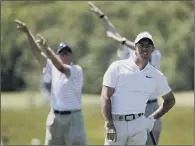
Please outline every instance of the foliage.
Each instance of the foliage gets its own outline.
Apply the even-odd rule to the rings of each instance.
[[[11,56],[8,54],[16,49],[21,50],[21,55],[15,63],[17,63],[12,66],[23,71],[18,73],[14,73],[15,77],[19,75],[26,83],[27,87],[33,90],[38,89],[39,85],[41,69],[38,64],[35,58],[31,53],[25,36],[22,34],[15,28],[14,19],[19,19],[25,22],[31,29],[34,34],[39,33],[43,35],[48,41],[50,46],[55,50],[57,45],[62,41],[67,41],[72,45],[75,55],[75,61],[84,68],[84,92],[93,93],[99,93],[101,89],[102,79],[104,73],[111,62],[117,59],[116,52],[118,46],[113,41],[106,38],[103,28],[100,23],[99,19],[93,14],[89,10],[87,2],[82,2],[60,1],[52,2],[46,1],[42,2],[30,1],[23,2],[15,1],[4,1],[0,4],[2,5],[1,38],[1,61],[2,68],[7,68],[9,63],[4,63],[5,61],[9,62]],[[121,1],[109,2],[99,1],[101,2],[94,2],[105,12],[121,34],[133,41],[137,34],[146,30],[152,33],[157,47],[162,52],[162,62],[161,69],[164,74],[168,78],[169,82],[174,90],[188,90],[194,88],[194,65],[193,56],[194,52],[193,33],[194,15],[193,11],[194,9],[193,2],[185,1],[169,1],[164,2],[156,1],[136,1],[129,2]],[[7,81],[1,82],[1,86],[6,87],[11,86],[9,83],[16,79],[11,78]],[[3,75],[8,74],[9,70],[5,70]],[[16,86],[15,84],[11,90],[16,90]],[[7,78],[1,75],[2,79]],[[9,89],[4,89],[5,91]]]

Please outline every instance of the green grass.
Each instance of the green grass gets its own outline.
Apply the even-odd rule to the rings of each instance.
[[[29,107],[29,98],[32,97],[33,101],[34,104],[38,106],[39,105],[42,103],[43,99],[43,94],[42,94],[39,92],[33,92],[29,91],[27,92],[22,92],[14,93],[16,92],[7,93],[3,93],[1,96],[1,107],[4,108],[21,109]],[[82,97],[82,103],[84,104],[91,105],[98,104],[100,96],[99,95],[95,95],[83,94]]]
[[[31,139],[35,137],[39,138],[43,145],[45,134],[45,124],[49,108],[46,106],[42,107],[38,107],[33,109],[27,108],[3,108],[1,111],[1,131],[2,136],[8,136],[10,140],[9,144],[19,144],[17,145],[26,144],[30,144]],[[188,145],[192,145],[194,142],[194,108],[191,106],[184,107],[176,107],[171,110],[168,114],[163,117],[163,124],[162,133],[160,139],[160,144],[179,145],[177,144]],[[104,140],[103,135],[103,120],[101,116],[99,103],[99,99],[92,95],[84,95],[83,104],[83,110],[88,139],[89,144],[96,144],[102,145]],[[1,98],[5,101],[10,100],[10,105],[14,105],[21,104],[21,102],[25,100],[11,100],[11,95],[7,100],[3,99],[5,96],[4,94]],[[25,93],[20,93],[19,96],[16,94],[12,97],[20,97],[24,96],[25,98]],[[184,97],[187,95],[180,94]]]
[[[178,108],[173,108],[169,113],[162,118],[163,121],[162,126],[162,133],[160,140],[160,144],[164,145],[165,144],[176,145],[174,144],[188,145],[186,144],[190,145],[194,144],[194,108],[192,107],[176,107]]]
[[[1,94],[1,108],[7,107],[15,109],[19,109],[29,107],[29,97],[32,97],[33,101],[36,105],[40,105],[43,99],[43,95],[39,92],[35,92],[27,91],[25,92],[10,92]],[[174,92],[176,99],[176,104],[188,104],[193,105],[194,101],[194,92],[182,92],[180,93],[176,92],[175,94]],[[99,101],[100,95],[95,95],[83,94],[82,97],[82,101],[85,106],[85,104],[89,105],[100,104],[98,103]]]
[[[10,144],[29,144],[31,139],[34,137],[40,138],[43,144],[45,133],[45,123],[47,115],[49,108],[36,108],[38,109],[19,110],[13,111],[15,110],[8,109],[2,110],[2,121],[1,123],[2,135],[8,136],[10,140]],[[160,144],[193,144],[194,132],[194,114],[193,108],[185,108],[183,107],[179,108],[175,108],[168,114],[163,118],[163,127],[162,134],[160,140]],[[85,123],[87,131],[88,138],[89,144],[103,144],[103,121],[101,117],[100,111],[100,107],[96,105],[97,106],[93,106],[85,107],[83,112],[84,112]]]

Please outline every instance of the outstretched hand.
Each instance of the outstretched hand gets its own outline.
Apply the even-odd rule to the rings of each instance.
[[[16,23],[18,29],[25,33],[27,33],[29,31],[27,25],[23,22],[19,20],[15,20],[15,24]]]
[[[121,43],[126,40],[124,37],[117,36],[117,35],[110,31],[107,31],[106,33],[107,37],[111,38],[111,39],[115,40],[120,43]]]
[[[90,1],[88,1],[88,5],[92,8],[90,10],[94,12],[96,15],[100,16],[104,14],[95,4]]]
[[[39,40],[36,40],[36,44],[37,42],[43,52],[45,52],[48,48],[48,46],[45,38],[39,34],[37,34],[37,38],[38,36]]]

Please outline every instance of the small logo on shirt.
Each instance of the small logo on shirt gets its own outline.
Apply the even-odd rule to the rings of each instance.
[[[146,78],[153,78],[150,76],[146,76]]]

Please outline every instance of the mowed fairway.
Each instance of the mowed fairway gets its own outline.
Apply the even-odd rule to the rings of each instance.
[[[1,108],[2,106],[1,115],[1,136],[8,136],[10,140],[9,144],[19,144],[17,145],[26,144],[30,144],[31,139],[35,137],[40,139],[42,144],[44,143],[45,129],[45,123],[49,109],[47,105],[43,106],[41,105],[42,99],[40,94],[36,92],[23,92],[19,93],[5,93],[1,95]],[[163,125],[162,134],[160,140],[160,144],[176,145],[180,144],[185,145],[193,145],[194,143],[194,96],[193,92],[188,92],[186,93],[181,93],[175,94],[177,103],[177,106],[171,110],[168,114],[163,117]],[[93,95],[83,95],[83,110],[89,145],[90,144],[94,145],[103,144],[104,139],[103,134],[103,120],[101,116],[99,101],[99,96]],[[32,96],[35,100],[37,107],[35,108],[30,108],[28,102],[28,96]]]

